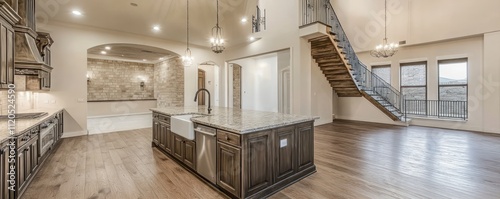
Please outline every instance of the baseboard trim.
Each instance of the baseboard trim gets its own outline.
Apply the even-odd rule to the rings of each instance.
[[[87,135],[87,131],[85,130],[81,130],[83,131],[66,132],[64,132],[62,138],[67,138],[72,137],[83,136]]]

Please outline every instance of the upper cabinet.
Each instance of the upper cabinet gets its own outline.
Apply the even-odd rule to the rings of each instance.
[[[15,47],[14,49],[15,38],[14,25],[19,22],[20,16],[14,11],[6,1],[0,0],[0,89],[7,89],[9,84],[14,84],[14,72],[15,66],[14,61]]]
[[[5,88],[16,81],[16,87],[20,90],[49,90],[51,86],[51,56],[50,47],[53,41],[49,33],[37,32],[36,27],[36,17],[35,0],[0,0],[1,12],[0,29],[1,27],[0,38],[0,88]]]

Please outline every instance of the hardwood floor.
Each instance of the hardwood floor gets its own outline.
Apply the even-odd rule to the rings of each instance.
[[[336,120],[334,123],[315,127],[315,162],[318,172],[275,194],[270,198],[460,198],[498,198],[500,194],[500,136],[496,135],[430,128],[420,127],[403,127]],[[156,149],[151,148],[151,129],[137,130],[64,139],[55,153],[51,156],[28,188],[23,198],[90,198],[94,199],[101,198],[222,198],[222,196],[164,155]]]

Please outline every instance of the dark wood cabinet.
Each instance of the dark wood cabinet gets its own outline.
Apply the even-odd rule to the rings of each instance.
[[[184,144],[184,148],[183,161],[187,166],[193,169],[195,169],[196,161],[196,145],[194,141],[189,140],[185,140],[183,144]]]
[[[38,152],[39,146],[39,141],[37,133],[36,135],[32,135],[29,141],[17,150],[17,159],[16,163],[17,173],[17,182],[16,186],[18,186],[18,191],[16,192],[21,192],[27,187],[27,183],[29,179],[33,177],[32,175],[37,169],[39,162],[39,156]]]
[[[277,129],[275,134],[274,140],[275,154],[274,173],[275,181],[280,181],[294,174],[297,166],[296,161],[297,150],[296,152],[295,126],[287,127]]]
[[[183,161],[183,157],[184,149],[183,143],[184,139],[180,136],[176,135],[174,135],[173,146],[172,151],[172,155],[176,158],[181,161]]]
[[[11,24],[2,18],[0,20],[0,88],[8,88],[8,84],[14,84],[14,45],[15,37],[14,30]]]
[[[297,127],[297,140],[298,138],[297,147],[298,151],[297,155],[298,159],[298,170],[302,170],[308,168],[309,168],[314,165],[314,132],[313,128],[314,128],[312,123],[304,123],[306,124],[302,124]]]
[[[221,142],[217,142],[217,163],[216,161],[217,168],[217,185],[223,189],[237,197],[240,197],[241,168],[241,155],[240,153],[241,149],[225,144]]]
[[[159,140],[160,126],[160,122],[156,121],[158,120],[153,120],[153,124],[152,129],[153,127],[152,135],[153,143],[157,145],[159,145]]]
[[[11,171],[10,169],[9,156],[10,151],[9,146],[4,143],[5,144],[0,144],[2,146],[0,150],[0,163],[1,161],[0,168],[0,198],[8,199],[9,198],[14,198],[13,195],[15,192],[9,190],[9,186],[11,186],[11,184],[9,180]]]
[[[243,143],[242,147],[244,151],[243,154],[243,188],[243,192],[247,195],[252,195],[257,192],[268,187],[273,184],[273,159],[272,161],[273,153],[273,141],[272,132],[271,130],[265,131],[248,134],[243,136]]]

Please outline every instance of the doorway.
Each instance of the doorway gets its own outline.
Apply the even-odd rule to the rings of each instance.
[[[205,87],[206,74],[204,70],[200,69],[198,69],[198,89],[206,88]],[[198,98],[199,96],[198,105],[205,105],[205,92],[200,92]]]

